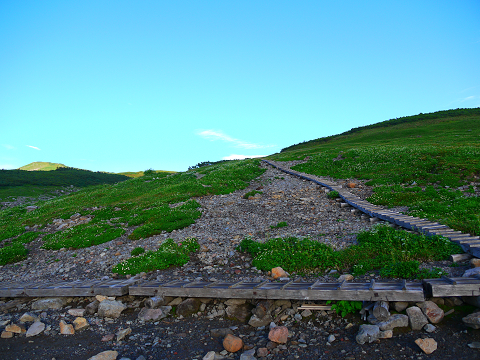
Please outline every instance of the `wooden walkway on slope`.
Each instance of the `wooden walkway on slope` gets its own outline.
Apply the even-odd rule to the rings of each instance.
[[[333,191],[337,191],[342,199],[351,206],[358,209],[372,217],[378,218],[382,220],[390,222],[410,230],[415,230],[430,235],[441,235],[460,245],[464,251],[480,258],[480,237],[467,234],[452,229],[445,225],[424,219],[406,215],[372,204],[367,201],[361,199],[341,186],[331,181],[308,174],[295,171],[284,167],[274,162],[266,160],[261,160],[264,162],[284,172],[306,180],[312,181]]]
[[[113,296],[131,295],[136,296],[158,296],[238,299],[280,299],[313,301],[317,300],[392,301],[423,301],[428,297],[463,296],[480,296],[480,278],[448,278],[444,277],[440,279],[426,279],[421,283],[402,280],[377,282],[373,280],[369,282],[335,282],[331,283],[319,282],[296,282],[292,281],[280,282],[217,281],[213,282],[177,280],[169,282],[149,281],[138,279],[100,281],[102,280],[68,281],[42,283],[1,283],[0,288],[0,297],[11,298],[34,297],[86,297],[98,295]]]

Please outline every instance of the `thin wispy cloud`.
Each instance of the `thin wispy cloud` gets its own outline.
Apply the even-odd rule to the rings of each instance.
[[[237,147],[247,149],[258,149],[265,148],[274,147],[277,145],[267,145],[251,143],[238,139],[232,137],[226,134],[221,131],[211,130],[205,130],[197,133],[197,134],[207,140],[214,141],[220,140],[226,142],[232,143]]]
[[[11,145],[7,144],[2,144],[2,146],[9,150],[11,150],[15,149],[15,147]]]
[[[469,96],[465,98],[460,101],[463,102],[475,99],[475,96]]]
[[[36,150],[39,150],[40,152],[41,149],[37,147],[29,145],[26,145],[26,146]]]
[[[267,156],[269,155],[244,155],[236,154],[232,154],[228,156],[222,158],[222,160],[241,160],[249,158],[258,158]]]

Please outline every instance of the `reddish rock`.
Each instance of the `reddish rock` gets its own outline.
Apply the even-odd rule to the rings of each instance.
[[[62,320],[59,325],[60,327],[60,333],[66,335],[73,335],[75,332],[73,326],[74,325],[68,324],[66,323]]]
[[[13,333],[9,331],[3,331],[1,334],[1,338],[11,338],[13,337]]]
[[[350,188],[355,188],[356,186],[356,184],[351,182],[347,184],[347,187]]]
[[[23,325],[11,324],[6,326],[5,331],[13,333],[19,333],[17,334],[25,333],[26,331],[25,327]]]
[[[422,311],[431,323],[436,324],[440,322],[444,317],[444,311],[433,302],[431,301],[424,301],[426,302],[418,303],[417,305]]]
[[[276,267],[271,270],[272,275],[274,279],[282,278],[284,277],[288,277],[287,273],[280,267]]]
[[[233,335],[229,334],[227,334],[227,335],[223,341],[223,346],[225,350],[232,353],[236,352],[242,349],[244,344],[242,339]]]
[[[426,354],[430,354],[434,352],[437,348],[437,342],[433,339],[431,338],[421,339],[422,338],[415,340],[415,342],[421,349]]]
[[[284,326],[276,326],[270,330],[268,337],[271,341],[278,343],[283,344],[287,343],[288,335],[288,328]]]

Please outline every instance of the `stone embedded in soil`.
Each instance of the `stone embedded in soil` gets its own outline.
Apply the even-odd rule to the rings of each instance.
[[[415,340],[415,342],[421,349],[425,354],[430,354],[434,352],[437,348],[437,342],[433,339],[431,338],[421,339],[422,338]]]
[[[28,313],[24,313],[19,320],[19,321],[23,323],[28,322],[33,322],[37,321],[37,318],[32,315]]]
[[[74,309],[69,309],[67,313],[73,316],[79,317],[83,317],[85,312],[85,309],[78,308]]]
[[[144,308],[139,312],[138,317],[139,320],[148,321],[155,321],[160,320],[168,316],[169,313],[172,308],[171,306],[162,306],[159,308],[154,309],[148,308]]]
[[[79,331],[89,327],[89,324],[87,320],[83,317],[77,317],[73,322],[74,327],[75,331]]]
[[[362,345],[368,342],[370,343],[378,339],[391,338],[393,334],[392,330],[380,331],[380,328],[376,325],[372,325],[364,324],[360,326],[359,331],[356,336],[356,342]]]
[[[214,351],[210,351],[201,359],[204,360],[215,360],[215,353]]]
[[[243,340],[240,338],[231,334],[227,334],[227,335],[223,341],[223,346],[226,351],[233,353],[239,351],[243,346]]]
[[[107,342],[112,341],[115,337],[115,335],[113,334],[108,334],[104,336],[103,336],[101,340],[103,342]]]
[[[20,325],[16,324],[11,324],[6,326],[5,331],[6,331],[19,334],[23,333],[27,332],[26,331],[25,327],[21,324]]]
[[[133,331],[132,330],[130,327],[125,329],[120,329],[116,334],[116,338],[117,342],[122,340]]]
[[[5,331],[7,330],[3,331],[2,330],[1,337],[2,338],[11,338],[13,337],[13,333],[9,331]]]
[[[408,302],[400,301],[396,301],[398,302],[394,302],[393,306],[394,306],[395,311],[400,312],[404,311],[408,306],[409,305]]]
[[[30,326],[26,333],[26,337],[30,337],[35,336],[41,333],[45,330],[45,324],[41,322],[37,321]]]
[[[117,351],[107,350],[109,351],[104,351],[94,356],[89,358],[88,360],[116,360],[118,356],[118,352]]]
[[[412,306],[406,310],[409,320],[410,327],[414,330],[421,330],[427,323],[428,325],[428,320],[426,316],[425,316],[420,308],[416,306]]]
[[[276,326],[271,329],[268,335],[268,339],[272,341],[277,343],[284,344],[287,342],[288,338],[288,328],[284,326]]]

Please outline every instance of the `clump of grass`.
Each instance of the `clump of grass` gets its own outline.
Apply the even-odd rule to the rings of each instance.
[[[263,192],[261,191],[253,190],[251,191],[246,193],[243,197],[244,199],[248,199],[249,197],[253,197],[257,194],[263,194]]]
[[[133,249],[130,254],[132,255],[130,256],[136,256],[141,254],[145,252],[145,249],[141,247],[137,247]]]
[[[347,314],[354,313],[362,309],[362,302],[360,301],[354,301],[342,300],[335,303],[331,306],[331,309],[342,316],[344,318]],[[325,304],[329,304],[333,302],[330,300]]]
[[[197,240],[193,238],[189,238],[184,240],[181,244],[177,245],[172,239],[167,239],[162,243],[157,251],[148,251],[138,256],[133,257],[118,264],[112,269],[112,272],[121,275],[129,274],[134,275],[139,273],[165,269],[174,266],[181,266],[185,264],[189,261],[189,254],[198,251],[199,247]]]
[[[385,225],[379,225],[368,231],[360,233],[357,237],[358,244],[343,250],[335,251],[329,246],[307,238],[301,240],[293,237],[282,239],[278,238],[269,240],[264,243],[256,242],[249,238],[243,240],[237,249],[251,254],[253,258],[252,265],[261,270],[267,271],[279,266],[290,272],[297,271],[323,271],[328,268],[347,268],[355,275],[361,275],[373,270],[380,270],[383,277],[392,277],[409,278],[430,276],[438,278],[439,269],[434,269],[430,272],[420,271],[419,266],[419,261],[431,261],[446,260],[451,254],[462,253],[460,246],[441,236],[429,236],[413,234],[403,230],[397,230]]]
[[[0,265],[2,266],[8,264],[17,262],[26,259],[28,254],[28,250],[20,243],[16,243],[0,248]]]
[[[249,238],[242,240],[238,248],[241,251],[249,252],[254,258],[251,264],[261,270],[267,271],[279,266],[288,272],[298,271],[312,269],[318,269],[322,270],[338,266],[338,258],[332,248],[327,245],[308,239],[298,239],[294,237],[284,238],[286,239],[278,238],[271,239],[263,243],[256,242]]]
[[[331,199],[335,199],[339,197],[339,195],[338,191],[331,191],[327,193],[327,196]]]
[[[271,225],[270,228],[273,229],[279,228],[286,227],[288,226],[287,222],[283,221],[281,222],[280,222],[275,225]]]

